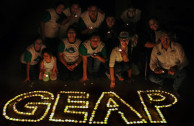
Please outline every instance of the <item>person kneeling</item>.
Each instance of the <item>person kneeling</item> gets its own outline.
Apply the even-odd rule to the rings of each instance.
[[[40,69],[39,80],[42,80],[46,82],[47,81],[52,80],[56,80],[57,78],[57,68],[56,61],[56,57],[52,56],[51,52],[47,49],[45,49],[42,51],[43,59],[40,64]]]

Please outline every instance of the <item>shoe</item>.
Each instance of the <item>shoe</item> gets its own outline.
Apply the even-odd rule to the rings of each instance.
[[[109,80],[110,78],[110,73],[109,75],[107,71],[106,70],[105,75],[106,75]]]
[[[117,74],[116,73],[117,78],[121,81],[125,80],[124,79],[123,77]]]

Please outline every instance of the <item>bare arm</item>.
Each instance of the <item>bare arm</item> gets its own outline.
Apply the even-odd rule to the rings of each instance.
[[[67,67],[68,66],[65,60],[64,61],[63,53],[58,53],[59,59],[62,64]]]
[[[52,74],[54,74],[56,72],[57,64],[56,57],[54,57],[54,65],[52,70]]]
[[[40,66],[40,72],[43,73],[45,72],[44,68],[44,64],[43,61],[41,61]]]
[[[110,84],[110,88],[114,88],[115,86],[115,82],[114,71],[114,67],[109,67],[110,75],[111,83]]]
[[[158,44],[159,43],[149,42],[150,41],[146,42],[144,46],[147,48],[153,48],[154,46]]]
[[[83,64],[83,76],[81,80],[80,81],[82,82],[88,80],[87,75],[87,56],[82,56]]]
[[[30,62],[27,62],[26,67],[26,79],[23,81],[26,82],[30,80]]]
[[[104,63],[106,62],[106,58],[102,57],[98,55],[91,55],[91,57],[96,58],[100,61]]]

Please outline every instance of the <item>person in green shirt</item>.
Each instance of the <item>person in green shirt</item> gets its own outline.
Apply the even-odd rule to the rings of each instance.
[[[79,67],[82,66],[78,64],[80,64],[82,59],[79,53],[79,47],[81,43],[81,40],[77,38],[77,31],[75,27],[74,26],[70,26],[67,30],[67,38],[65,38],[61,39],[61,42],[58,47],[58,55],[60,63],[59,64],[59,68],[60,66],[59,72],[62,80],[63,79],[67,78],[68,80],[71,79],[71,80],[76,77],[76,78],[78,77],[73,75],[80,75],[80,73],[79,73],[81,68]]]
[[[100,67],[100,62],[105,63],[106,59],[106,50],[105,45],[100,39],[100,37],[98,33],[93,33],[90,39],[85,41],[85,42],[80,45],[79,51],[81,56],[82,56],[83,64],[83,76],[80,81],[82,82],[88,80],[87,71],[91,74],[93,73],[97,73]]]
[[[39,37],[36,37],[33,44],[29,45],[26,49],[26,50],[21,56],[20,61],[22,64],[23,70],[24,70],[26,75],[26,79],[23,81],[26,82],[32,80],[34,80],[38,78],[38,73],[39,75],[38,69],[39,71],[39,65],[38,65],[41,59],[41,53],[44,48],[46,48],[46,46],[42,44],[42,41],[41,36],[37,36]]]
[[[43,39],[47,47],[53,54],[53,55],[57,55],[57,47],[58,43],[56,42],[60,41],[58,39],[58,35],[60,24],[67,18],[64,14],[63,12],[64,10],[64,4],[63,2],[59,2],[55,5],[57,6],[54,8],[47,9],[41,16],[40,21],[40,31]]]

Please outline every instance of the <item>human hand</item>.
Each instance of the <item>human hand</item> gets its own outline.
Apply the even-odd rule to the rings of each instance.
[[[68,70],[73,71],[72,67],[70,66],[72,65],[68,65],[66,66]]]
[[[28,76],[24,81],[24,83],[31,81],[30,80],[30,78]]]
[[[121,52],[120,50],[120,53],[122,57],[127,56],[127,53],[126,52],[122,50]]]
[[[88,76],[84,77],[83,76],[80,80],[81,83],[86,82],[84,81],[90,80],[86,77]]]
[[[166,72],[164,70],[160,68],[157,68],[153,71],[157,74],[162,74]]]
[[[168,71],[168,74],[173,75],[175,74],[176,70],[176,68],[175,67],[171,67]]]
[[[110,86],[110,88],[114,88],[115,86],[115,81],[111,81]]]

